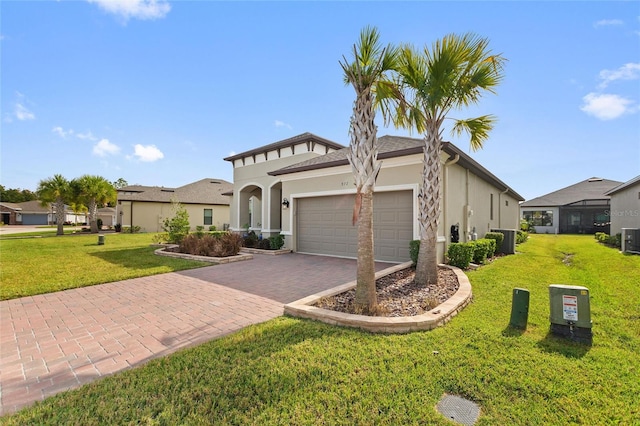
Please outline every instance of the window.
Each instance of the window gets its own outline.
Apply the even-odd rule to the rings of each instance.
[[[523,216],[529,223],[535,226],[553,226],[553,211],[524,211]]]
[[[213,213],[212,209],[204,209],[204,225],[212,225],[213,223]]]

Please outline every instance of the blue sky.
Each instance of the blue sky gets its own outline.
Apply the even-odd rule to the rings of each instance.
[[[0,2],[1,94],[0,183],[6,187],[35,190],[39,181],[59,173],[70,179],[86,174],[98,174],[112,181],[123,178],[131,184],[176,187],[204,178],[233,179],[232,166],[222,158],[309,131],[346,146],[354,89],[344,85],[339,60],[349,56],[363,26],[377,26],[384,43],[429,44],[446,34],[473,32],[490,39],[492,50],[506,57],[505,78],[496,95],[486,94],[478,106],[451,115],[458,118],[494,113],[499,120],[483,150],[470,155],[528,200],[593,176],[625,181],[640,174],[640,2],[244,2],[121,0]],[[378,134],[409,135],[408,130],[387,128],[380,121]],[[468,152],[468,139],[444,136]]]

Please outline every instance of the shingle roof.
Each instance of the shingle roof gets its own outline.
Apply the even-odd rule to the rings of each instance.
[[[344,148],[344,146],[324,138],[318,136],[308,132],[280,141],[260,147],[224,158],[225,161],[234,161],[234,160],[261,154],[271,151],[288,147],[294,146],[301,143],[308,142],[320,143],[330,148],[337,150]]]
[[[205,204],[226,205],[230,205],[230,198],[223,194],[231,191],[233,187],[232,183],[219,179],[206,178],[177,188],[170,188],[154,186],[145,186],[137,185],[129,186],[118,189],[118,200],[129,201],[168,202],[175,200],[184,204]]]
[[[618,192],[634,185],[640,183],[640,175],[636,177],[613,188],[606,192],[605,195],[609,195],[609,196]]]
[[[21,210],[21,206],[20,205],[16,203],[4,202],[0,202],[0,206],[13,210]]]
[[[562,206],[585,200],[601,200],[610,199],[610,196],[605,193],[622,182],[593,177],[561,189],[525,202],[520,205],[523,207],[545,207]]]
[[[422,153],[424,141],[421,139],[406,137],[385,135],[378,138],[378,159],[393,158],[408,155],[418,154]],[[524,198],[486,169],[450,142],[443,142],[442,147],[443,151],[453,157],[459,156],[458,164],[468,169],[489,183],[507,192],[519,201],[523,201]],[[339,150],[276,170],[268,173],[274,176],[310,170],[321,169],[349,164],[347,157],[348,148],[344,148]]]
[[[22,209],[22,213],[45,213],[49,212],[49,208],[50,204],[46,206],[42,206],[40,200],[33,200],[19,203],[15,203]]]

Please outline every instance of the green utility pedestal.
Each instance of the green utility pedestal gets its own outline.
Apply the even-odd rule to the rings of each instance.
[[[590,302],[589,289],[581,286],[577,286],[553,284],[549,286],[550,306],[550,331],[554,334],[574,341],[591,345],[592,343],[592,323],[590,315]]]
[[[519,288],[515,288],[513,291],[511,316],[510,321],[510,326],[521,329],[526,329],[528,318],[529,304],[530,294],[528,290]]]

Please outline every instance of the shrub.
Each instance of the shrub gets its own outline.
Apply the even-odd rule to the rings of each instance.
[[[122,232],[127,233],[131,233],[131,234],[135,233],[139,233],[141,231],[141,227],[136,225],[137,226],[129,227],[124,227],[122,228]],[[84,230],[86,228],[83,228],[83,232]]]
[[[497,240],[496,241],[496,251],[499,251],[502,245],[504,238],[504,234],[499,232],[487,232],[484,237],[484,238]]]
[[[449,264],[463,269],[467,269],[473,258],[474,250],[473,244],[468,243],[451,243],[448,248],[447,255],[449,260]]]
[[[122,225],[118,223],[117,222],[114,226],[115,232],[121,232],[122,228]]]
[[[596,232],[594,236],[594,237],[597,241],[602,242],[604,241],[607,235],[606,233],[602,232]]]
[[[417,263],[419,252],[420,244],[420,240],[411,240],[410,243],[410,258],[414,265],[418,264]]]
[[[103,220],[100,218],[98,218],[97,221],[97,226],[98,230],[101,230],[103,226]]]
[[[279,250],[280,249],[284,246],[284,241],[285,243],[284,237],[281,235],[277,235],[267,238],[270,243],[270,245],[271,249],[275,250]]]
[[[258,238],[255,232],[256,231],[249,231],[243,238],[243,243],[244,247],[250,248],[254,248],[256,247],[258,242]]]
[[[271,249],[270,239],[262,239],[258,241],[258,248],[261,249],[267,250]]]
[[[181,244],[179,243],[188,235],[190,227],[189,222],[189,215],[185,208],[178,202],[172,202],[173,206],[174,216],[171,218],[164,218],[162,229],[169,234],[169,243]]]
[[[237,234],[228,232],[218,235],[206,234],[200,237],[194,234],[188,235],[183,238],[179,246],[179,251],[185,253],[202,256],[219,257],[225,257],[237,255],[241,248],[241,237]]]
[[[497,243],[495,239],[492,239],[486,238],[482,240],[484,240],[488,242],[488,247],[487,258],[490,258],[494,256],[497,249]]]
[[[199,224],[196,228],[195,235],[200,238],[202,238],[204,235],[204,226],[200,225]]]
[[[208,228],[210,232],[213,232],[217,230],[216,226],[214,225],[210,225],[212,226],[208,226],[210,227]]]
[[[169,237],[167,233],[160,233],[156,234],[152,237],[152,241],[156,244],[163,244],[168,242],[169,238]]]
[[[489,239],[480,239],[469,243],[473,248],[473,262],[476,264],[484,264],[488,256],[489,251],[492,250],[492,244],[495,244],[495,240]]]
[[[519,230],[517,232],[516,239],[516,243],[519,244],[526,242],[528,237],[528,232],[527,232]]]

